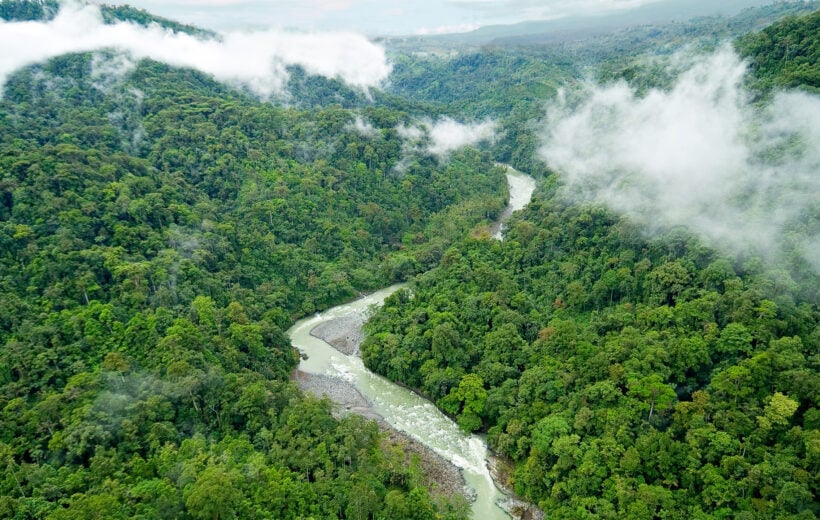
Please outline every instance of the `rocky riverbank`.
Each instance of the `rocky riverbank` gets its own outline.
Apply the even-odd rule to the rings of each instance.
[[[498,487],[506,496],[499,504],[513,519],[520,520],[544,520],[546,515],[540,508],[519,498],[514,492],[510,483],[510,478],[512,470],[512,464],[500,458],[493,456],[488,462],[488,468],[493,479]]]
[[[372,419],[381,420],[380,416],[372,409],[370,404],[360,392],[351,383],[339,378],[325,375],[311,374],[297,370],[292,374],[292,380],[305,392],[320,398],[327,397],[336,405],[335,412],[338,418],[346,413],[354,413]]]
[[[449,496],[463,495],[470,501],[472,491],[467,485],[458,467],[408,435],[391,427],[374,411],[365,397],[350,383],[342,379],[325,375],[311,374],[296,370],[292,378],[303,391],[318,397],[327,397],[336,404],[335,412],[338,416],[353,413],[375,420],[384,434],[385,441],[389,446],[400,446],[408,458],[408,465],[413,455],[417,456],[426,479],[425,484],[435,492]]]
[[[387,443],[400,445],[409,456],[413,454],[418,456],[422,468],[429,479],[427,483],[430,487],[444,494],[464,494],[471,501],[474,497],[468,496],[473,492],[466,484],[460,470],[449,461],[406,434],[391,427],[371,408],[369,403],[353,385],[343,379],[322,375],[314,375],[296,371],[295,379],[303,390],[319,397],[325,395],[337,404],[339,413],[354,413],[377,420],[381,429],[385,432]],[[346,355],[359,355],[359,347],[364,338],[363,327],[367,317],[362,312],[328,320],[310,330],[311,335],[324,341]],[[488,465],[490,472],[499,488],[506,496],[499,504],[512,518],[524,520],[544,520],[545,514],[539,508],[522,500],[515,495],[508,483],[509,469],[500,459],[492,458]]]
[[[367,318],[364,313],[353,313],[344,316],[328,320],[313,328],[310,332],[311,335],[324,341],[346,355],[359,355],[359,347],[364,339],[363,326]]]

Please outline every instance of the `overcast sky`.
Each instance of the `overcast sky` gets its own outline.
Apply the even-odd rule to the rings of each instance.
[[[129,4],[169,18],[217,30],[244,28],[274,27],[308,29],[343,29],[360,31],[371,35],[392,34],[424,34],[446,32],[463,32],[485,25],[516,23],[521,21],[556,18],[576,14],[592,13],[599,14],[614,10],[621,10],[664,0],[127,0]],[[106,2],[119,5],[124,1]]]

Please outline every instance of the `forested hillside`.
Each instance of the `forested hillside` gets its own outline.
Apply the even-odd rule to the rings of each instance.
[[[177,22],[154,15],[144,10],[125,5],[114,6],[102,4],[100,9],[103,20],[107,23],[114,23],[118,21],[132,22],[142,25],[154,24],[173,31],[209,37],[216,36],[213,32]],[[1,0],[0,5],[0,19],[8,21],[23,21],[46,20],[52,19],[60,9],[60,2],[56,0]]]
[[[287,380],[298,359],[283,333],[293,319],[434,266],[449,243],[503,208],[504,176],[485,153],[472,149],[452,153],[446,162],[407,152],[395,128],[410,121],[408,113],[374,105],[355,112],[333,105],[302,109],[262,102],[217,83],[202,74],[145,60],[121,72],[116,54],[71,54],[16,72],[3,87],[0,114],[0,517],[23,518],[401,518],[464,517],[463,503],[432,495],[422,484],[422,474],[399,452],[385,449],[376,425],[358,418],[333,419],[329,402],[306,398]],[[301,93],[334,85],[301,80]]]
[[[495,157],[536,176],[548,174],[544,164],[536,159],[538,144],[536,135],[545,103],[554,97],[559,89],[596,77],[608,81],[620,78],[637,81],[641,66],[639,58],[647,55],[669,55],[684,46],[691,48],[709,48],[743,34],[750,34],[743,42],[752,37],[750,31],[758,30],[785,16],[795,16],[816,11],[820,2],[814,0],[806,2],[777,2],[763,7],[747,9],[731,17],[703,17],[684,23],[644,24],[583,39],[539,44],[525,40],[508,45],[489,45],[463,48],[448,46],[445,41],[414,38],[388,40],[388,47],[394,49],[395,68],[391,76],[390,92],[425,104],[425,108],[445,113],[497,118],[505,132],[493,149]],[[798,52],[787,42],[791,67],[800,62],[804,68],[818,61],[809,57],[811,51]],[[803,22],[802,34],[810,34],[816,23],[810,18]],[[813,40],[803,38],[801,46]],[[772,30],[761,33],[761,39]],[[664,73],[656,68],[655,75]],[[549,42],[549,33],[543,37]]]
[[[800,17],[790,17],[759,32],[749,34],[740,39],[738,46],[743,53],[751,57],[756,79],[759,83],[759,88],[769,89],[777,87],[797,87],[816,92],[820,89],[820,48],[818,48],[818,33],[820,33],[820,11],[816,11],[811,15]]]
[[[678,228],[649,239],[640,225],[598,206],[569,202],[560,194],[561,176],[550,176],[536,199],[510,227],[503,242],[473,236],[457,243],[444,254],[440,266],[418,277],[412,287],[391,297],[370,322],[362,357],[370,368],[429,396],[467,431],[487,431],[491,447],[510,463],[510,481],[518,492],[539,504],[550,518],[700,518],[815,518],[820,512],[817,501],[820,447],[818,352],[820,345],[817,274],[807,265],[765,262],[752,256],[726,256],[705,246],[698,238]],[[758,88],[779,85],[812,88],[812,71],[818,64],[811,52],[818,44],[817,14],[786,20],[737,43],[751,61]],[[816,208],[804,217],[802,234],[816,232]],[[641,81],[651,80],[643,68]]]

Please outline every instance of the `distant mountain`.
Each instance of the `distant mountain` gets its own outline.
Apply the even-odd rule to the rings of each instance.
[[[634,9],[597,15],[576,16],[552,20],[530,21],[509,25],[496,25],[482,27],[474,31],[466,33],[431,36],[426,39],[444,44],[464,44],[473,45],[515,43],[542,43],[578,40],[594,35],[610,32],[636,25],[655,24],[689,20],[696,17],[722,15],[731,17],[747,7],[757,7],[775,3],[791,3],[802,4],[806,2],[773,2],[769,0],[726,0],[719,2],[708,0],[669,0],[650,4]]]

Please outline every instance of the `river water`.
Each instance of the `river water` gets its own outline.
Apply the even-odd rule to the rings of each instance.
[[[504,520],[510,517],[496,504],[504,496],[496,487],[486,466],[488,456],[487,445],[480,436],[464,434],[454,422],[444,415],[430,402],[413,392],[369,371],[358,356],[344,354],[309,333],[316,327],[331,320],[358,315],[365,316],[371,307],[380,305],[385,298],[404,285],[397,284],[346,304],[335,307],[309,318],[298,321],[288,332],[291,342],[304,355],[298,369],[303,372],[339,378],[353,385],[371,404],[370,410],[381,416],[387,423],[422,443],[460,468],[468,485],[475,491],[476,500],[472,505],[472,517],[477,520]],[[494,236],[500,240],[504,221],[514,211],[522,208],[530,201],[535,185],[534,179],[508,167],[507,177],[510,190],[510,204],[494,227]]]
[[[499,240],[503,239],[504,224],[509,218],[513,212],[524,208],[530,201],[535,189],[535,180],[530,176],[520,172],[508,165],[502,164],[498,165],[508,168],[506,173],[509,189],[510,198],[507,206],[491,229],[493,237]]]

